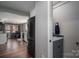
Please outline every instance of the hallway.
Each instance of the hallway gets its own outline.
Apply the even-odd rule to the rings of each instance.
[[[0,45],[0,58],[30,58],[31,57],[28,52],[27,49],[27,44],[25,42],[16,40],[17,39],[8,39],[8,42],[6,44],[2,45]]]

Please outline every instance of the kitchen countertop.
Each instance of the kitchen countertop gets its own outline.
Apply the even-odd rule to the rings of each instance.
[[[64,39],[64,35],[53,35],[53,37],[52,41],[54,41]]]

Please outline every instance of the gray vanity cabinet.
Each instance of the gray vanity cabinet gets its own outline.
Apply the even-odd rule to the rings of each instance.
[[[61,38],[61,39],[53,41],[53,57],[56,58],[63,58],[63,38]]]

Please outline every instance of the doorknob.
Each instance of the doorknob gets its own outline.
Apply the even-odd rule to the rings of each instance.
[[[51,42],[51,40],[48,41]]]

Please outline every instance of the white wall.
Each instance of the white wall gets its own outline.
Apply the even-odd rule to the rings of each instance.
[[[5,44],[7,41],[7,35],[4,33],[0,33],[0,44]]]
[[[24,33],[24,39],[27,43],[28,42],[27,37],[28,28],[27,27],[27,23],[23,25]]]
[[[36,34],[36,57],[48,57],[48,2],[37,2],[36,5],[36,32],[35,30]]]
[[[48,2],[48,58],[52,58],[53,56],[53,41],[52,43],[53,37],[53,6],[52,8],[53,4],[50,0],[50,2]],[[50,41],[51,39],[51,43]]]
[[[32,10],[30,14],[31,17],[35,15],[36,17],[35,22],[36,20],[36,24],[35,27],[36,25],[35,31],[36,29],[35,34],[35,48],[36,52],[35,50],[36,54],[35,52],[35,57],[39,58],[44,57],[48,57],[48,2],[43,1],[41,2],[36,2],[35,7],[36,8]]]
[[[30,10],[30,17],[31,17],[35,16],[36,12],[35,6],[32,10],[31,12]]]
[[[77,48],[76,45],[76,41],[78,41],[79,43],[79,2],[75,1],[77,2],[73,1],[75,2],[69,2],[55,9],[53,9],[53,15],[54,23],[57,22],[59,22],[60,26],[61,34],[65,35],[64,36],[64,57],[75,57],[72,52],[72,50],[76,49]]]

